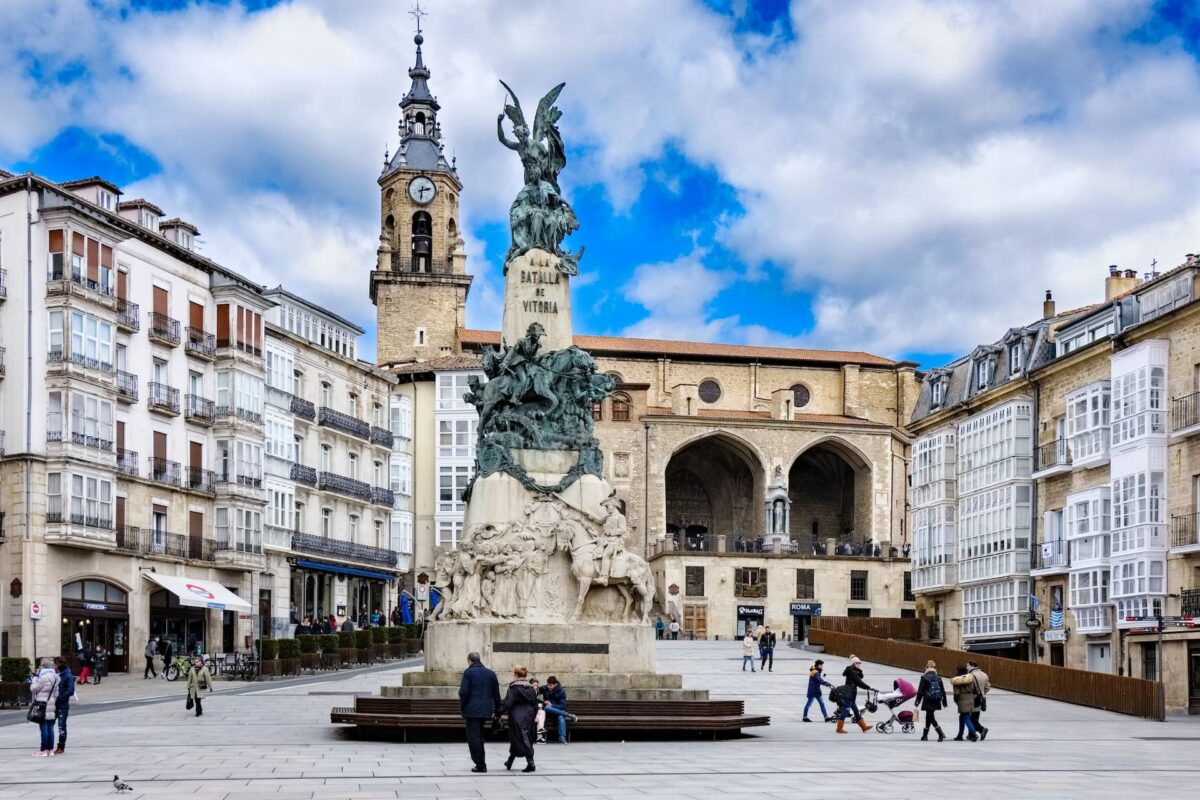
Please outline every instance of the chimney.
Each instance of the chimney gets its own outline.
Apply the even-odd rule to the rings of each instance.
[[[1053,318],[1056,314],[1056,305],[1052,295],[1051,290],[1046,290],[1043,305],[1043,319],[1048,319]]]
[[[1115,265],[1110,265],[1109,274],[1105,281],[1105,301],[1108,302],[1137,288],[1143,282],[1138,278],[1136,270],[1131,269],[1123,271]]]

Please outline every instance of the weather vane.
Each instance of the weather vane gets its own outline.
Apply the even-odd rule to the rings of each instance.
[[[422,17],[427,16],[427,12],[421,8],[419,0],[417,0],[413,8],[408,13],[416,19],[417,33],[421,34],[421,21]]]

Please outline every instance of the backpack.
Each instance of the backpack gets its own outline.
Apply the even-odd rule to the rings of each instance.
[[[830,691],[828,697],[831,702],[836,703],[842,703],[843,688],[839,686],[835,686]]]
[[[934,678],[927,683],[927,688],[924,697],[927,700],[939,704],[945,701],[945,696],[944,687],[940,678]]]

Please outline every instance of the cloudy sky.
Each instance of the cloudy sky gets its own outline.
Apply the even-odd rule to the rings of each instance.
[[[568,82],[560,102],[571,161],[562,179],[584,226],[569,244],[587,246],[574,302],[576,330],[588,333],[861,349],[935,365],[1040,314],[1042,291],[1052,289],[1061,307],[1097,301],[1108,263],[1141,271],[1175,265],[1200,247],[1200,74],[1200,17],[1191,3],[1144,0],[959,0],[604,0],[426,0],[425,47],[449,152],[458,158],[473,286],[468,322],[477,328],[499,324],[500,259],[507,246],[507,208],[520,184],[519,163],[494,140],[504,77],[530,106],[557,81]],[[258,280],[308,294],[374,330],[366,283],[379,233],[377,179],[385,147],[395,150],[398,109],[414,54],[409,0],[182,1],[0,0],[0,165],[62,181],[98,173],[201,227],[204,253]]]

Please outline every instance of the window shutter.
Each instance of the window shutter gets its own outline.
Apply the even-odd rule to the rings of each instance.
[[[204,330],[204,308],[202,304],[193,301],[189,301],[189,326],[198,331]]]
[[[88,281],[97,282],[99,278],[99,252],[100,246],[98,241],[92,239],[88,239],[86,244],[87,254],[87,271]]]
[[[168,293],[166,289],[162,287],[156,286],[153,289],[153,309],[154,313],[164,316],[169,316],[168,309]]]
[[[237,306],[236,311],[236,328],[237,336],[236,345],[243,348],[246,342],[245,327],[245,311],[241,306]]]
[[[117,273],[117,297],[122,300],[127,299],[128,285],[128,274],[123,270]]]
[[[100,263],[102,267],[111,269],[113,265],[113,251],[111,247],[106,245],[101,245],[100,252]]]
[[[153,435],[153,451],[155,459],[165,460],[167,452],[167,434],[155,431]]]
[[[62,253],[64,250],[65,242],[64,231],[60,229],[49,230],[49,241],[48,248],[50,253]]]
[[[116,421],[116,447],[118,451],[124,450],[125,434],[125,421]]]
[[[74,233],[72,237],[72,252],[76,255],[83,256],[85,253],[85,238],[82,234]]]

